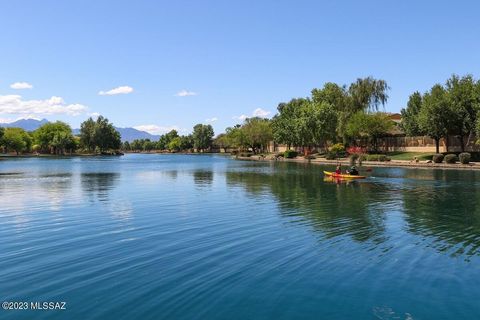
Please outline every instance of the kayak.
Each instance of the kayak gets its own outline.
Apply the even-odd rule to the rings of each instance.
[[[364,179],[367,177],[365,176],[358,175],[342,174],[337,174],[333,172],[325,171],[324,170],[324,174],[333,178],[346,179]]]

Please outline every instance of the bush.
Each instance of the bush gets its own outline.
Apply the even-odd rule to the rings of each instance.
[[[446,163],[453,164],[457,162],[458,161],[458,157],[454,154],[447,154],[444,159]]]
[[[355,153],[349,156],[349,165],[351,166],[355,166],[357,161],[358,158],[359,160],[360,155]]]
[[[293,150],[286,150],[284,153],[284,157],[287,158],[293,158],[297,157],[298,154],[299,153]]]
[[[330,152],[338,154],[339,153],[341,153],[345,151],[345,148],[343,144],[342,143],[338,143],[333,145],[329,148],[329,150]]]
[[[306,155],[305,154],[304,159],[310,160],[315,159],[317,158],[313,155]]]
[[[463,152],[465,153],[460,153],[459,156],[459,161],[463,164],[467,164],[469,163],[471,158],[471,154],[469,153]]]
[[[350,154],[361,154],[366,153],[366,148],[356,146],[352,146],[347,149],[347,152]]]
[[[284,153],[276,153],[275,156],[277,158],[282,157],[283,158],[284,157]]]
[[[336,154],[332,152],[328,152],[325,156],[326,159],[329,160],[334,160],[338,157],[337,156]]]
[[[442,163],[444,159],[444,155],[442,154],[434,154],[432,157],[432,161],[435,163]]]
[[[328,149],[328,153],[336,154],[335,155],[336,158],[342,157],[346,157],[346,151],[344,145],[340,143],[338,143],[333,145]]]

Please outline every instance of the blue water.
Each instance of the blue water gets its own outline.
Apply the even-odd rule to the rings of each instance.
[[[46,159],[40,158],[0,160],[0,297],[1,301],[66,302],[66,310],[0,310],[0,319],[478,319],[480,314],[480,172],[415,169],[375,168],[367,180],[340,183],[324,180],[322,171],[330,167],[291,163],[243,162],[220,156],[149,155],[128,155],[121,157]]]

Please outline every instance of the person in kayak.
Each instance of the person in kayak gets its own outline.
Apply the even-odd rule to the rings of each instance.
[[[359,173],[355,166],[353,166],[349,169],[346,170],[347,174],[352,175],[359,175]]]
[[[339,165],[336,167],[335,174],[336,174],[340,175],[341,173],[341,168]]]

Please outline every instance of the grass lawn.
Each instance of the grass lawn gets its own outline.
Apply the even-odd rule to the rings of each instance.
[[[387,155],[393,160],[409,160],[407,161],[413,160],[415,156],[416,156],[418,160],[423,161],[427,160],[431,160],[434,153],[429,153],[409,152],[391,152]]]

